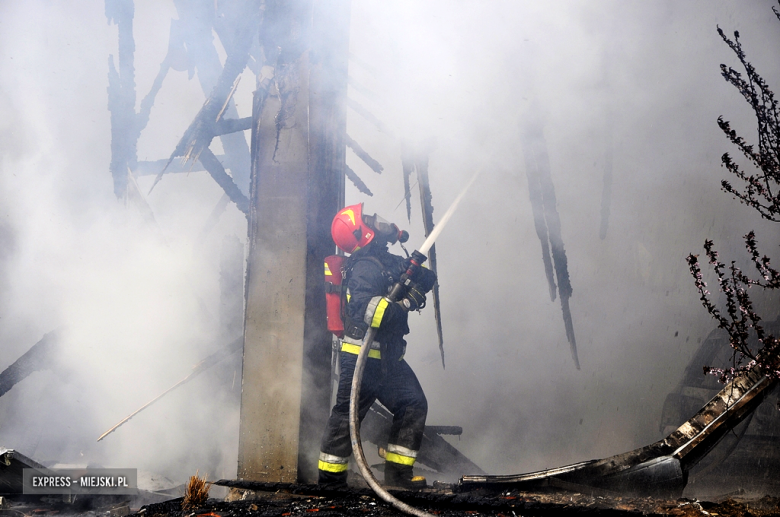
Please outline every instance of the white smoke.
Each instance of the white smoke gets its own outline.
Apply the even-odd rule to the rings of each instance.
[[[348,133],[386,167],[379,177],[348,150],[348,162],[375,193],[368,200],[348,184],[347,203],[365,201],[368,209],[406,227],[400,158],[403,145],[431,140],[430,173],[436,221],[475,171],[488,165],[437,242],[448,370],[441,371],[431,308],[413,317],[407,357],[425,388],[431,406],[429,424],[463,425],[465,433],[455,445],[488,471],[515,473],[619,453],[659,438],[658,421],[664,397],[678,381],[687,361],[714,324],[700,306],[683,258],[711,237],[725,257],[742,254],[740,236],[753,227],[766,251],[776,245],[776,231],[718,190],[720,154],[733,150],[714,123],[721,113],[747,135],[753,126],[746,104],[719,75],[718,64],[735,62],[714,29],[740,30],[750,58],[773,85],[780,78],[774,54],[780,31],[768,1],[737,5],[726,2],[627,4],[623,2],[378,2],[353,2],[351,53],[374,70],[350,62],[351,78],[377,95],[373,99],[350,87],[350,95],[390,127],[388,135],[350,110]],[[0,444],[39,458],[131,466],[181,477],[214,464],[213,475],[234,476],[238,415],[221,407],[220,378],[204,376],[163,400],[98,444],[93,441],[110,426],[190,372],[192,364],[218,348],[219,250],[224,235],[246,236],[244,217],[231,205],[203,244],[197,239],[222,192],[204,172],[166,176],[147,199],[158,223],[149,225],[133,207],[115,199],[110,174],[110,122],[107,107],[107,57],[117,53],[116,26],[106,24],[103,1],[75,5],[37,1],[0,3],[0,357],[0,369],[12,363],[46,332],[64,325],[67,371],[35,373],[0,399]],[[573,289],[571,305],[582,371],[572,366],[558,302],[549,300],[528,194],[519,123],[534,103],[542,115]],[[139,142],[139,160],[166,159],[204,99],[199,85],[184,72],[170,72]],[[177,13],[172,2],[137,1],[135,22],[137,99],[148,90],[166,50],[169,22]],[[614,149],[611,211],[606,240],[599,239],[605,153],[610,142]],[[254,79],[247,73],[236,95],[240,115],[249,116]],[[424,242],[416,198],[409,228],[412,246]],[[138,184],[145,195],[152,179],[144,176]]]

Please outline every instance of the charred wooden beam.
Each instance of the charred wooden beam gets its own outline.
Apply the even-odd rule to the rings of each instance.
[[[238,119],[226,119],[222,118],[215,124],[214,131],[214,135],[217,136],[251,129],[252,117],[245,117]]]
[[[483,470],[440,436],[444,434],[462,434],[462,428],[455,426],[426,426],[424,431],[422,444],[418,453],[417,459],[426,466],[446,475],[461,475],[466,472],[476,474],[484,474]],[[361,437],[382,448],[386,448],[388,441],[393,418],[392,414],[380,405],[375,403],[370,409],[361,426]]]
[[[105,12],[109,23],[116,23],[118,30],[118,71],[112,54],[108,60],[109,71],[108,78],[108,108],[111,119],[111,149],[112,155],[109,169],[113,178],[115,195],[120,198],[124,197],[126,190],[128,168],[134,169],[137,158],[137,141],[135,105],[136,99],[134,71],[134,53],[135,47],[133,35],[134,0],[105,0]]]
[[[247,215],[249,211],[249,203],[248,199],[241,191],[230,176],[229,176],[220,162],[207,146],[200,152],[200,161],[212,177],[230,199],[230,200],[236,204],[237,208]]]
[[[380,120],[368,110],[356,101],[348,97],[348,106],[368,121],[374,125],[382,132],[393,138],[393,132]]]
[[[365,194],[369,196],[373,196],[373,194],[366,184],[362,180],[349,166],[345,166],[344,172],[346,176],[360,192]]]
[[[423,434],[423,439],[418,457],[423,464],[446,474],[456,475],[467,472],[477,475],[485,472],[455,447],[448,442],[438,433],[427,425]]]
[[[380,163],[373,158],[353,139],[347,134],[345,134],[346,145],[352,149],[358,157],[366,163],[374,172],[378,173],[382,173],[383,167]]]
[[[405,154],[402,158],[402,167],[404,190],[404,198],[406,205],[407,219],[410,223],[411,217],[411,175],[414,171],[414,165],[413,156]]]
[[[138,161],[136,169],[132,172],[137,176],[157,175],[162,168],[169,162],[166,158],[161,160],[145,161]],[[199,160],[186,164],[178,160],[174,160],[167,168],[166,173],[178,173],[201,172],[206,170],[203,165]],[[226,167],[226,159],[224,155],[217,155],[217,159],[222,163],[223,167]]]
[[[150,90],[140,103],[140,110],[136,118],[136,123],[134,128],[136,142],[142,130],[147,126],[154,101],[162,86],[164,80],[170,68],[170,59],[168,54],[160,65],[160,69],[154,81]]]
[[[235,90],[231,88],[235,83],[220,81],[213,91],[211,96],[206,100],[198,113],[174,149],[164,167],[159,172],[150,188],[150,192],[162,178],[172,161],[177,157],[183,157],[182,163],[193,162],[199,159],[200,155],[208,148],[215,134],[216,125],[228,100],[228,96]],[[222,71],[235,72],[235,69],[226,67]],[[226,78],[227,73],[220,78]],[[239,70],[234,77],[238,76]]]
[[[34,469],[46,472],[46,467],[16,450],[0,447],[0,494],[5,495],[19,495],[24,493],[23,479],[25,469]],[[16,512],[15,510],[3,510],[4,513],[11,511]],[[24,515],[21,511],[17,513]]]
[[[148,123],[152,107],[169,69],[169,54],[163,61],[151,88],[140,104],[140,112],[135,114],[135,104],[136,96],[134,78],[133,56],[135,47],[132,32],[134,8],[132,0],[106,0],[106,14],[110,22],[114,22],[118,25],[119,39],[119,72],[115,68],[113,56],[109,56],[109,73],[108,106],[111,116],[112,144],[112,159],[109,167],[114,179],[115,194],[119,197],[125,197],[127,190],[127,171],[135,170],[137,166],[137,142],[141,132]]]
[[[262,68],[256,80],[257,85],[256,89],[253,93],[252,121],[251,126],[251,152],[253,156],[260,151],[261,147],[264,142],[257,140],[260,133],[261,125],[264,122],[263,115],[271,88],[275,86],[274,79],[276,62],[273,66],[267,65]]]
[[[259,27],[259,0],[246,0],[237,5],[243,15],[237,18],[231,45],[226,48],[228,55],[225,63],[206,101],[178,143],[168,161],[168,165],[176,157],[182,156],[187,161],[196,159],[209,145],[217,133],[217,124],[224,114],[236,119],[235,108],[230,109],[230,101],[236,85],[236,79],[246,66],[252,41]],[[245,139],[241,138],[243,149],[240,144],[233,154],[241,154],[247,152]],[[234,176],[241,175],[241,165],[229,165]],[[167,165],[158,174],[152,188],[158,183],[166,171]],[[202,30],[193,30],[192,38],[205,37]],[[223,137],[223,146],[228,156],[230,146],[226,145],[226,139]],[[198,17],[188,12],[187,20],[191,20]],[[227,192],[231,199],[236,197]]]
[[[717,443],[757,408],[778,381],[766,375],[757,368],[735,378],[691,418],[664,439],[647,446],[603,459],[588,461],[553,469],[525,474],[501,476],[463,476],[459,484],[462,491],[480,488],[497,488],[502,490],[511,486],[523,489],[533,487],[553,478],[569,482],[630,494],[653,496],[680,497],[687,482],[687,473],[714,448]]]
[[[417,152],[414,162],[417,173],[421,203],[423,224],[426,238],[430,235],[434,228],[433,215],[432,197],[428,172],[428,150],[423,150]],[[443,369],[445,366],[445,360],[443,344],[443,336],[440,301],[439,286],[438,277],[432,289],[432,297],[434,305],[434,311],[438,340]],[[428,254],[428,261],[432,270],[438,274],[436,252],[436,245],[432,244]],[[431,147],[432,143],[426,146]]]
[[[541,244],[543,261],[545,273],[547,279],[550,297],[551,301],[555,301],[557,294],[557,286],[555,282],[552,261],[550,253],[549,237],[547,225],[545,218],[543,199],[541,184],[539,177],[539,168],[536,161],[536,157],[529,145],[524,146],[525,154],[526,176],[528,181],[529,193],[536,232]]]
[[[567,258],[562,238],[560,218],[557,209],[557,204],[554,186],[552,180],[548,153],[541,122],[535,109],[533,109],[523,121],[523,145],[529,189],[536,230],[541,243],[544,263],[551,299],[555,300],[556,288],[552,270],[554,270],[563,316],[565,330],[575,368],[580,369],[569,299],[573,293],[568,271]]]
[[[261,15],[260,1],[220,2],[216,4],[207,0],[197,0],[185,2],[175,2],[179,16],[178,31],[187,50],[187,56],[191,69],[197,69],[197,77],[204,93],[209,97],[224,79],[231,85],[249,60],[248,53],[251,48],[260,23]],[[232,173],[235,182],[246,196],[249,189],[249,174],[250,162],[249,149],[243,135],[230,133],[219,136],[227,159],[224,164]],[[240,69],[235,75],[230,71],[225,72],[212,37],[215,30],[229,58],[224,65],[228,67],[235,60],[244,62]],[[230,119],[238,119],[238,113],[231,99],[227,104],[223,117]],[[247,36],[247,28],[255,33]],[[247,51],[247,59],[240,56]]]
[[[458,426],[426,426],[432,433],[440,435],[458,436],[462,435],[463,431],[462,427]]]
[[[6,393],[15,385],[24,379],[32,373],[39,370],[48,369],[55,365],[57,360],[55,356],[59,342],[59,338],[56,331],[52,331],[44,335],[44,336],[26,352],[0,374],[0,398]]]

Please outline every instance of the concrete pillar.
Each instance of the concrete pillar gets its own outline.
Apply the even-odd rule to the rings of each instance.
[[[310,374],[304,385],[301,418],[299,476],[300,482],[316,482],[320,438],[329,414],[330,382],[331,334],[327,331],[324,298],[324,257],[335,253],[335,246],[330,235],[330,223],[343,202],[346,147],[345,142],[346,126],[349,41],[350,0],[314,0],[309,95],[309,156],[311,173],[308,209],[308,249],[306,315],[304,342],[304,370]]]
[[[343,129],[345,125],[346,67],[348,44],[339,46],[344,61],[336,73],[343,88],[335,93],[328,49],[320,48],[329,41],[313,28],[328,26],[311,13],[331,13],[330,4],[340,4],[347,17],[345,33],[339,37],[348,41],[348,1],[333,2],[300,0],[267,4],[266,15],[275,17],[273,34],[264,39],[266,58],[278,56],[269,95],[262,110],[256,110],[253,121],[249,237],[250,247],[247,268],[246,303],[238,478],[268,482],[314,482],[319,440],[328,413],[330,340],[325,321],[323,259],[334,250],[329,233],[329,223],[337,209],[344,162]],[[327,27],[326,34],[345,25]]]

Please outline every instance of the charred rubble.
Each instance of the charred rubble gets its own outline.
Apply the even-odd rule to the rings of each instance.
[[[57,331],[53,331],[46,334],[25,353],[3,371],[0,375],[0,398],[17,384],[34,372],[40,370],[51,369],[57,366],[58,362],[57,356],[59,344],[59,337]]]
[[[256,0],[219,4],[218,17],[206,2],[175,3],[181,19],[172,23],[169,49],[156,80],[136,114],[132,32],[133,0],[106,0],[106,16],[119,27],[118,71],[111,57],[109,71],[109,109],[112,119],[112,160],[110,168],[117,197],[128,196],[128,175],[157,174],[155,184],[166,174],[204,168],[226,193],[210,215],[213,222],[230,201],[249,215],[249,148],[240,132],[253,128],[251,118],[239,118],[232,99],[242,72],[249,67],[258,78],[254,109],[262,111],[265,98],[280,78],[273,75],[278,55],[266,55],[256,43],[266,37]],[[622,454],[533,473],[499,476],[489,475],[442,437],[462,434],[459,426],[427,426],[418,461],[444,477],[461,476],[457,483],[435,483],[432,488],[418,492],[393,492],[400,500],[439,515],[564,515],[568,514],[651,515],[780,515],[780,499],[740,500],[735,496],[710,503],[681,498],[690,472],[733,430],[749,426],[755,410],[776,386],[777,380],[755,370],[736,376],[728,386],[691,406],[683,391],[669,404],[689,404],[695,416],[681,420],[664,416],[668,434],[663,440]],[[0,449],[0,513],[18,515],[91,512],[122,516],[143,503],[136,515],[294,515],[315,512],[332,515],[393,515],[398,513],[382,502],[356,477],[353,488],[335,491],[304,484],[262,483],[240,480],[219,480],[213,484],[231,489],[227,501],[210,500],[198,508],[183,510],[181,498],[170,499],[172,493],[138,491],[140,497],[122,500],[48,500],[21,497],[21,468],[46,468],[15,450]],[[569,301],[572,291],[542,124],[533,116],[524,121],[523,141],[532,207],[552,300],[559,295],[565,328],[576,368],[579,364]],[[167,160],[138,162],[136,146],[140,132],[145,128],[155,98],[169,69],[197,72],[207,98]],[[432,196],[428,176],[430,146],[406,147],[401,160],[408,217],[411,212],[411,173],[417,173],[426,236],[434,229]],[[52,332],[0,375],[0,396],[33,371],[45,367],[57,338]],[[363,424],[363,436],[380,450],[387,445],[391,415],[379,405],[374,406]],[[230,344],[204,359],[187,376],[157,398],[182,385],[242,347],[243,337],[234,337]],[[346,133],[340,137],[373,172],[381,173],[384,167]],[[394,139],[393,132],[355,99],[347,99],[347,106]],[[212,26],[228,52],[225,67],[220,64],[211,39]],[[368,185],[348,166],[343,173],[363,194],[372,195]],[[437,283],[433,293],[443,365],[443,343]],[[610,184],[605,174],[605,208],[601,236],[605,236]],[[217,157],[208,147],[219,136],[226,154]],[[243,264],[242,249],[234,243],[236,262]],[[243,288],[241,277],[232,279],[234,290]],[[430,264],[436,269],[435,247],[430,250]],[[146,405],[109,430],[104,436],[123,424]],[[235,299],[232,308],[226,313],[238,313]]]
[[[495,493],[457,493],[447,489],[420,492],[392,491],[393,495],[406,503],[435,515],[444,516],[550,516],[583,515],[636,516],[691,516],[708,515],[731,516],[769,516],[780,515],[780,499],[767,497],[756,500],[742,499],[736,494],[714,502],[680,499],[676,500],[645,498],[633,498],[614,495],[593,495],[574,491],[530,492],[511,490]],[[357,488],[326,492],[313,485],[294,485],[231,482],[231,491],[227,501],[212,499],[202,506],[186,512],[181,509],[182,498],[145,506],[133,515],[142,516],[162,515],[171,516],[200,515],[223,516],[287,516],[316,514],[331,516],[360,516],[403,515],[379,499],[367,488]]]
[[[777,385],[767,390],[763,401],[722,439],[700,463],[690,470],[686,494],[694,494],[700,498],[731,490],[736,486],[749,487],[753,492],[775,494],[780,490],[780,479],[776,474],[780,469],[780,454],[776,446],[780,433],[780,413],[777,409],[780,400]],[[730,352],[728,334],[724,329],[715,329],[703,341],[689,362],[681,379],[666,397],[663,407],[658,431],[667,434],[677,428],[719,391],[723,387],[713,375],[702,375],[702,364],[726,364],[730,359]],[[776,334],[780,328],[780,319],[766,324],[767,331]]]

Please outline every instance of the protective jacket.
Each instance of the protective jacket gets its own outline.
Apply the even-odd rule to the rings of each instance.
[[[385,296],[406,269],[405,259],[389,253],[384,246],[375,243],[352,254],[346,265],[347,304],[345,310],[345,335],[341,348],[339,384],[335,403],[323,436],[319,465],[320,483],[345,484],[351,447],[349,432],[349,401],[354,368],[363,338],[370,325],[378,329],[364,374],[358,411],[361,421],[375,400],[378,400],[394,414],[388,443],[386,461],[411,469],[421,444],[427,413],[427,401],[417,378],[403,358],[406,344],[404,337],[409,332],[407,313],[399,303],[389,303]],[[436,277],[432,271],[424,269],[412,278],[428,291],[432,287]]]
[[[397,360],[403,355],[406,343],[403,337],[409,332],[407,312],[398,304],[390,302],[384,297],[405,270],[403,258],[389,253],[384,248],[371,246],[358,251],[349,258],[346,264],[346,289],[347,303],[345,309],[345,342],[353,343],[362,341],[369,327],[377,328],[374,348],[379,350],[379,342],[390,356],[386,360],[393,359]]]

